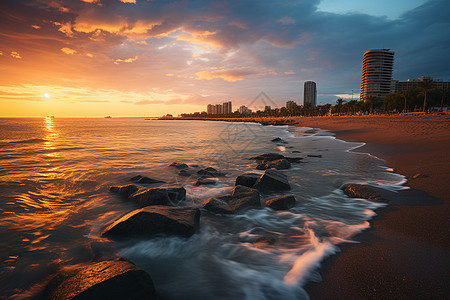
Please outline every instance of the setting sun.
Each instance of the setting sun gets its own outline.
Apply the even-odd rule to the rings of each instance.
[[[51,97],[50,96],[48,93],[44,93],[43,96],[43,97],[47,99]]]

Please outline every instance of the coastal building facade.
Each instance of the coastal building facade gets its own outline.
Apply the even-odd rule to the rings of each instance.
[[[317,96],[317,92],[316,83],[313,81],[306,81],[304,84],[304,93],[303,100],[304,105],[309,104],[313,107],[317,106],[316,105]]]
[[[431,77],[424,76],[416,79],[408,79],[407,81],[403,81],[393,80],[393,91],[391,92],[395,93],[399,91],[408,90],[413,90],[419,87],[419,82],[421,82],[426,79],[430,79],[434,82],[432,82],[432,87],[433,89],[442,90],[450,89],[450,81],[444,81],[441,79],[435,79]]]
[[[250,114],[252,112],[251,109],[247,108],[245,105],[241,105],[243,106],[240,106],[238,110],[240,114]]]
[[[232,112],[232,102],[230,101],[226,102],[222,103],[224,104],[209,104],[208,103],[206,112],[208,115],[227,114],[231,114]]]
[[[361,99],[364,100],[370,96],[381,99],[392,92],[392,76],[394,64],[394,52],[389,49],[373,49],[367,51],[364,53],[363,62],[361,86]]]
[[[231,114],[232,112],[232,105],[231,101],[227,101],[229,102],[224,102],[222,106],[223,106],[223,114]]]

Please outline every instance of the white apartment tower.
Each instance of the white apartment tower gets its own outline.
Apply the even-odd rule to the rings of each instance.
[[[377,98],[383,98],[391,92],[392,86],[392,77],[394,62],[394,52],[389,49],[372,49],[374,50],[369,50],[364,53],[362,73],[361,90],[361,99],[364,100],[369,96],[373,96]]]

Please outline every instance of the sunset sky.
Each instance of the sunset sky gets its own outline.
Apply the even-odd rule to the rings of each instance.
[[[250,104],[262,90],[279,106],[284,106],[285,101],[293,100],[303,104],[303,81],[312,80],[318,84],[318,104],[334,103],[338,97],[359,97],[363,53],[368,49],[387,48],[395,51],[394,79],[404,80],[425,75],[450,81],[450,0],[349,0],[243,1],[75,0],[3,0],[0,5],[0,117],[39,117],[52,114],[58,117],[155,116],[170,113],[175,115],[185,112],[204,111],[208,103],[233,102],[233,108]],[[262,103],[254,103],[253,109],[261,108]]]

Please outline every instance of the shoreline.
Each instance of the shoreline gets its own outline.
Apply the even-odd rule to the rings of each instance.
[[[320,128],[334,132],[337,138],[347,141],[367,143],[355,151],[371,153],[385,160],[388,167],[394,168],[395,172],[407,177],[410,190],[399,192],[413,205],[402,205],[390,204],[385,208],[377,211],[377,216],[371,220],[371,228],[354,237],[359,244],[346,244],[338,246],[344,251],[325,260],[319,271],[324,281],[320,283],[308,283],[305,288],[312,299],[353,298],[386,298],[390,299],[421,298],[448,298],[450,294],[449,285],[450,250],[449,231],[450,202],[448,189],[450,146],[450,116],[446,115],[368,116],[358,117],[302,118],[297,126]]]
[[[400,204],[390,204],[386,207],[376,211],[377,215],[370,222],[372,226],[352,239],[359,243],[339,245],[341,252],[324,260],[319,270],[323,280],[319,283],[309,282],[304,287],[312,299],[333,299],[340,298],[351,299],[384,298],[388,299],[435,298],[443,299],[450,297],[450,233],[450,192],[447,181],[450,176],[450,114],[422,114],[315,117],[251,118],[233,119],[207,119],[210,120],[240,122],[254,122],[266,125],[284,125],[325,129],[334,133],[337,138],[351,142],[362,142],[366,144],[354,151],[373,154],[386,161],[386,166],[393,168],[396,173],[406,176],[409,189],[399,193]]]

